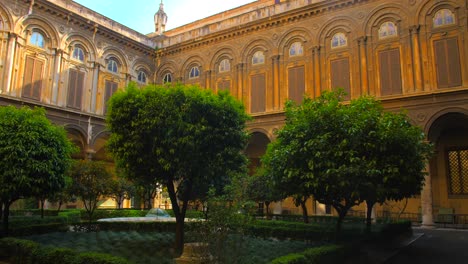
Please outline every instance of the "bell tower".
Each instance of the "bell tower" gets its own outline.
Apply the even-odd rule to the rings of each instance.
[[[155,32],[157,35],[161,35],[164,33],[166,24],[167,22],[167,16],[165,12],[164,13],[164,8],[163,1],[161,0],[161,1],[158,12],[155,13],[154,18],[155,28]]]

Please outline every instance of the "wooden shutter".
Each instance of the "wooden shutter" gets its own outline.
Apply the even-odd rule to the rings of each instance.
[[[303,66],[299,67],[290,68],[288,72],[288,87],[289,99],[294,101],[297,103],[301,103],[304,95],[305,93],[305,84],[304,67]]]
[[[461,86],[462,82],[461,77],[460,58],[458,46],[457,38],[448,38],[450,39],[445,39],[434,41],[434,49],[436,68],[438,88],[446,88],[450,87]]]
[[[42,61],[36,59],[34,65],[33,76],[32,95],[32,99],[40,100],[41,93],[42,87],[42,75],[44,64]]]
[[[42,87],[42,75],[44,66],[44,62],[29,56],[26,57],[24,77],[22,96],[26,97],[31,99],[40,100],[41,93]]]
[[[265,74],[256,74],[258,75],[253,75],[251,78],[251,113],[265,112],[266,108],[265,95],[266,91]]]
[[[337,88],[343,88],[346,94],[345,99],[345,100],[349,100],[351,98],[350,89],[350,77],[349,64],[349,60],[348,58],[344,58],[342,59],[332,60],[331,63],[331,87],[333,90]]]
[[[402,92],[401,70],[400,63],[400,56],[399,49],[392,49],[388,50],[379,52],[380,70],[380,80],[381,94],[382,96],[396,94],[401,94]]]
[[[27,56],[26,59],[24,73],[22,96],[25,97],[31,98],[32,96],[32,84],[33,76],[34,62],[34,58]]]
[[[111,81],[107,81],[106,79],[105,84],[105,101],[106,107],[105,105],[104,113],[108,112],[107,111],[107,103],[111,96],[116,92],[118,87],[118,83]]]
[[[67,103],[68,107],[79,109],[81,109],[82,98],[84,81],[84,72],[80,72],[76,70],[70,68],[69,73],[69,83],[68,94]]]

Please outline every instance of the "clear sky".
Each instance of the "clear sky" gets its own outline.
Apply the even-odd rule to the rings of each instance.
[[[159,9],[160,0],[74,0],[78,3],[141,33],[146,34],[154,32],[154,15]],[[163,0],[164,8],[168,18],[166,30],[178,27],[203,18],[212,15],[249,3],[254,2],[254,0]]]

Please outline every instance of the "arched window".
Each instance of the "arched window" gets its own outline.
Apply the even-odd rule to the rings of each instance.
[[[230,70],[231,64],[230,66],[230,61],[228,59],[224,59],[220,62],[219,67],[219,72],[229,72]]]
[[[332,37],[331,44],[331,48],[335,48],[348,46],[347,45],[347,38],[344,33],[337,33]]]
[[[138,82],[142,83],[146,83],[146,73],[144,71],[140,70],[138,73],[138,77],[137,78]]]
[[[255,52],[252,58],[252,63],[253,65],[264,64],[265,60],[265,56],[263,52],[262,51],[259,51]]]
[[[108,60],[107,66],[107,70],[111,72],[116,73],[118,72],[118,65],[115,59],[113,58],[112,58]]]
[[[172,74],[170,73],[166,73],[163,78],[163,83],[171,83],[172,81]]]
[[[451,25],[455,24],[455,17],[453,13],[448,9],[441,9],[434,15],[433,20],[433,25],[434,27],[438,27],[447,25]]]
[[[72,53],[72,58],[79,61],[84,62],[84,52],[82,48],[77,45],[74,48],[73,55]]]
[[[45,46],[44,36],[40,33],[36,31],[34,31],[31,36],[30,40],[30,44],[37,47],[44,48]]]
[[[189,75],[189,79],[191,79],[198,78],[200,75],[200,71],[198,66],[195,66],[191,68]]]
[[[378,31],[379,39],[382,39],[394,36],[398,35],[397,34],[397,29],[396,25],[392,22],[389,21],[387,22],[382,23]]]
[[[289,55],[292,56],[298,56],[303,55],[303,47],[302,43],[298,42],[294,42],[290,47],[289,51]]]

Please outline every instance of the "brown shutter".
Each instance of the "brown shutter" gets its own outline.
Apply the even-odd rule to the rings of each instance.
[[[288,74],[288,85],[289,99],[294,101],[297,103],[301,103],[305,92],[305,86],[304,67],[302,66],[300,67],[290,68]]]
[[[118,83],[110,81],[105,81],[105,106],[104,113],[108,112],[107,111],[107,103],[108,101],[115,92],[117,91],[118,87]]]
[[[446,40],[447,46],[447,55],[450,68],[448,72],[449,87],[460,86],[462,85],[461,71],[460,62],[460,58],[458,45],[457,38],[451,38]]]
[[[104,96],[105,104],[104,113],[108,112],[107,111],[107,102],[109,99],[111,95],[112,91],[112,82],[110,81],[105,81],[105,98]]]
[[[265,102],[266,85],[265,80],[265,74],[256,74],[258,75],[253,75],[251,78],[251,112],[254,113],[261,112],[265,112],[266,107]]]
[[[32,96],[32,83],[33,75],[34,63],[34,59],[28,56],[26,58],[24,73],[23,85],[22,96],[25,97],[31,98]]]
[[[349,65],[349,61],[348,57],[343,59],[331,60],[331,85],[333,90],[337,88],[343,88],[344,92],[346,93],[345,100],[349,100],[351,98],[350,89],[350,78]]]
[[[77,76],[78,72],[77,71],[73,69],[69,69],[69,81],[68,94],[67,103],[68,107],[70,107],[74,108],[75,106],[75,102],[77,86]]]
[[[445,39],[434,41],[434,50],[436,67],[437,81],[439,88],[445,88],[457,86],[461,86],[461,76],[460,59],[457,38],[448,38],[450,39]]]
[[[83,94],[84,90],[84,81],[85,73],[83,72],[78,72],[76,89],[75,96],[75,102],[74,104],[75,108],[80,109],[81,109],[82,99]]]
[[[41,93],[42,87],[42,75],[44,63],[41,61],[36,59],[34,64],[33,77],[32,94],[31,98],[33,99],[40,100]]]
[[[380,70],[380,78],[381,94],[382,96],[402,93],[401,71],[400,62],[400,58],[399,49],[388,50],[379,52]]]

